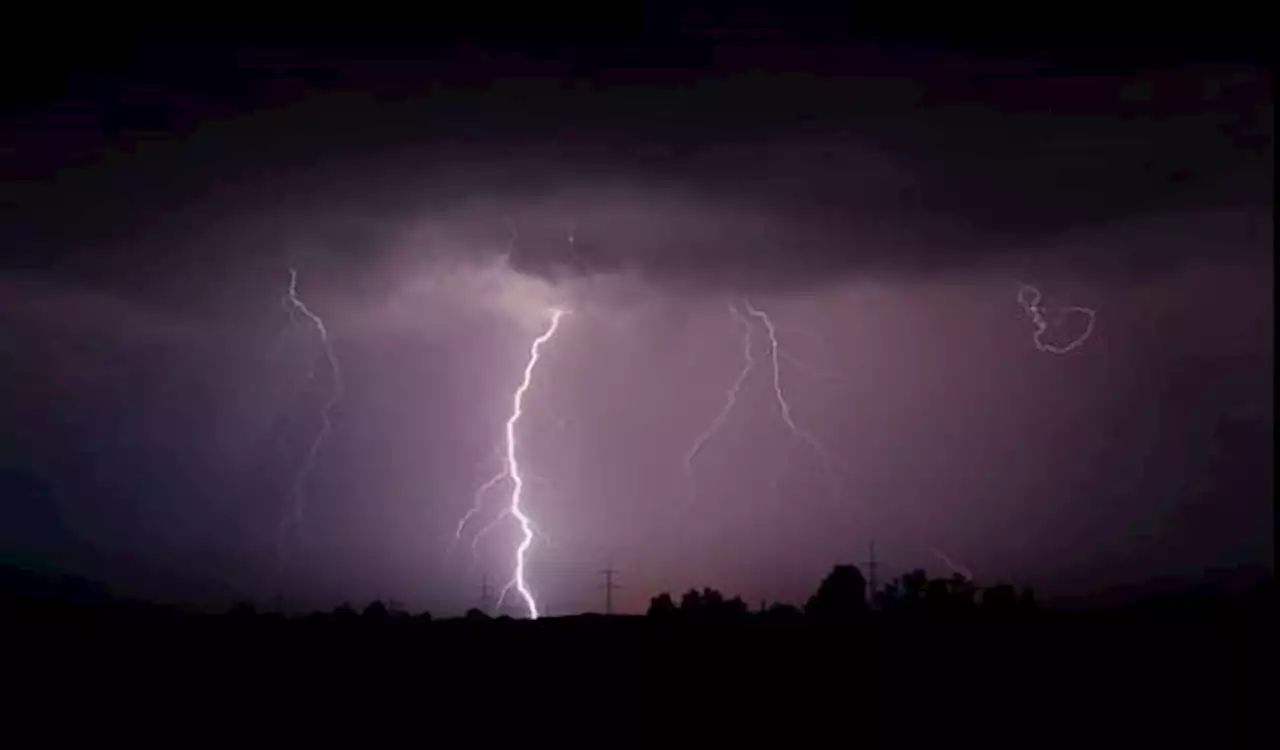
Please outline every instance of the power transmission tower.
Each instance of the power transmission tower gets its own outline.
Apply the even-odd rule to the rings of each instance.
[[[493,588],[488,582],[487,575],[482,576],[482,581],[479,587],[480,593],[480,608],[483,612],[487,607],[492,596]]]
[[[612,596],[614,588],[621,588],[621,585],[614,582],[614,577],[619,574],[618,570],[612,568],[608,568],[601,573],[605,576],[605,614],[608,615],[612,614]]]
[[[866,562],[868,569],[869,597],[869,604],[873,607],[875,606],[878,581],[877,571],[878,567],[878,562],[875,555],[875,547],[874,540],[871,540],[869,546],[869,558]]]

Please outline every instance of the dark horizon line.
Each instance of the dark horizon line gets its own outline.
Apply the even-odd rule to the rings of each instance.
[[[1203,568],[1197,575],[1156,574],[1135,583],[1118,583],[1098,587],[1083,595],[1035,597],[1041,609],[1056,612],[1085,611],[1106,611],[1156,601],[1196,600],[1206,598],[1229,600],[1249,597],[1268,587],[1274,588],[1275,571],[1262,563]],[[252,607],[259,614],[273,614],[288,618],[330,614],[345,607],[355,608],[350,599],[344,600],[327,609],[319,608],[290,610],[279,606],[258,610],[261,597],[246,596],[234,597],[232,603],[213,610],[210,603],[137,597],[117,592],[121,587],[61,569],[6,563],[0,565],[0,602],[24,599],[22,587],[43,587],[34,597],[67,602],[82,599],[79,603],[94,606],[131,606],[163,609],[192,614],[218,614],[243,606]],[[899,581],[908,574],[923,572],[929,581],[963,579],[980,594],[998,587],[1008,586],[1019,592],[1035,592],[1035,587],[1018,585],[1001,578],[984,586],[957,573],[939,576],[931,575],[926,568],[914,568],[888,581]],[[765,609],[754,609],[739,594],[724,594],[726,600],[740,599],[747,604],[749,614],[757,614],[779,605],[803,610],[804,604],[764,598]],[[543,614],[537,619],[573,617],[584,615],[641,617],[644,613],[614,612],[609,615],[589,609],[559,614]],[[468,606],[459,614],[438,619],[464,618],[473,609],[493,619],[529,619],[524,617]],[[690,586],[676,591],[657,591],[651,599],[666,594],[676,600],[685,591],[720,591],[713,587]],[[371,599],[365,606],[380,603],[385,606],[400,602],[395,596]],[[399,610],[407,615],[432,614],[428,608],[414,612]],[[871,604],[873,593],[868,585],[867,600]],[[266,597],[280,601],[286,597]]]

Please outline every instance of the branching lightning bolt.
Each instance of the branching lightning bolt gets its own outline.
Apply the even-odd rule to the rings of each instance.
[[[693,462],[705,445],[719,430],[737,403],[738,395],[744,382],[756,364],[752,349],[751,323],[731,301],[727,307],[734,322],[741,323],[743,331],[743,349],[744,365],[728,389],[724,406],[704,432],[700,434],[684,457],[684,462],[689,479],[692,494],[696,494],[694,483]]]
[[[306,318],[318,333],[331,373],[331,390],[320,410],[321,426],[311,441],[303,463],[295,476],[289,495],[291,506],[290,514],[284,519],[282,526],[293,525],[295,532],[302,522],[306,502],[306,484],[314,468],[318,453],[332,431],[331,411],[342,398],[344,390],[341,368],[331,343],[328,330],[323,320],[308,307],[299,295],[297,287],[298,277],[296,269],[290,268],[290,282],[283,302],[292,320],[296,321],[298,313]],[[308,374],[308,380],[314,375],[314,368]]]
[[[1056,345],[1043,342],[1041,338],[1049,327],[1044,313],[1050,309],[1040,306],[1042,295],[1037,287],[1027,284],[1020,284],[1017,299],[1024,310],[1031,318],[1035,328],[1032,340],[1039,351],[1057,354],[1064,354],[1077,348],[1087,340],[1093,331],[1097,311],[1090,308],[1074,306],[1052,308],[1053,312],[1061,314],[1074,312],[1084,314],[1088,320],[1085,330],[1075,339],[1064,345]]]
[[[484,498],[487,493],[509,477],[509,470],[504,459],[502,470],[495,474],[478,487],[474,493],[472,506],[463,516],[457,524],[453,541],[450,546],[450,552],[454,543],[462,540],[464,531],[472,518],[481,512]],[[473,550],[477,540],[487,532],[497,521],[484,528],[473,540],[472,544]],[[496,519],[500,520],[506,516],[506,511]]]
[[[832,483],[833,498],[839,500],[840,488],[836,473],[832,464],[830,453],[822,443],[808,431],[798,426],[792,417],[790,404],[786,398],[782,384],[779,345],[776,327],[771,317],[765,312],[753,306],[749,300],[744,299],[744,305],[748,313],[762,322],[768,334],[775,396],[782,419],[792,434],[811,446],[823,462]]]
[[[472,507],[459,522],[453,542],[461,541],[464,529],[468,521],[480,511],[483,495],[511,476],[509,472],[505,469],[488,480],[475,493],[476,500]],[[511,507],[506,507],[494,518],[477,532],[472,538],[470,544],[472,562],[474,562],[478,543],[503,521],[511,515]],[[546,544],[554,546],[551,538],[547,535],[535,524],[530,523],[534,533]],[[526,475],[526,479],[530,481],[546,481],[533,475]]]
[[[455,536],[458,540],[469,520],[477,513],[484,494],[505,480],[509,480],[512,488],[508,505],[499,516],[477,534],[472,543],[473,549],[477,540],[508,516],[516,518],[521,528],[522,538],[516,550],[514,576],[503,589],[498,601],[499,608],[511,589],[516,589],[524,601],[530,619],[537,619],[539,615],[538,604],[526,581],[526,558],[536,536],[541,534],[534,520],[526,513],[522,503],[525,480],[518,459],[517,426],[523,413],[525,397],[531,385],[543,346],[555,335],[566,310],[554,308],[548,328],[532,342],[521,382],[512,396],[512,411],[505,425],[505,452],[503,469],[487,481],[477,490],[475,503],[458,524]]]
[[[475,490],[471,507],[457,523],[454,535],[449,545],[446,556],[451,555],[455,544],[463,540],[464,533],[473,518],[483,511],[484,499],[488,493],[510,476],[505,457],[503,457],[501,470],[490,477]],[[473,554],[479,541],[509,515],[510,510],[507,508],[474,535],[470,543]],[[491,458],[505,455],[504,440],[495,445]],[[528,474],[528,479],[550,484],[544,478]],[[546,541],[550,541],[545,534],[538,532]]]

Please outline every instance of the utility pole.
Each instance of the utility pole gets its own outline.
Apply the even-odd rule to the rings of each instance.
[[[621,588],[620,584],[615,583],[614,577],[619,574],[618,570],[612,568],[608,568],[601,573],[605,576],[605,615],[612,615],[612,596],[614,588]]]
[[[878,566],[878,562],[875,555],[875,547],[874,540],[871,540],[869,546],[869,558],[866,564],[868,568],[869,596],[869,605],[874,608],[876,599],[875,597],[878,583],[877,570]]]
[[[482,581],[479,587],[480,593],[480,607],[481,611],[485,611],[487,608],[492,595],[493,588],[488,583],[487,574],[482,576]]]

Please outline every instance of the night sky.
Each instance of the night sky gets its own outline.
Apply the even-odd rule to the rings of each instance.
[[[511,484],[498,484],[457,541],[453,536],[478,487],[502,468],[503,428],[532,343],[557,307],[570,310],[543,349],[518,429],[526,508],[543,532],[529,558],[529,584],[553,615],[602,607],[601,569],[621,570],[620,608],[640,611],[654,593],[709,584],[748,599],[802,601],[833,563],[864,561],[873,538],[886,576],[919,566],[970,571],[980,585],[1008,579],[1054,597],[1225,565],[1273,564],[1273,110],[1269,69],[1222,50],[1082,55],[903,34],[770,31],[767,18],[716,27],[654,13],[595,35],[141,34],[93,43],[60,33],[8,71],[0,143],[0,425],[0,545],[6,561],[68,569],[145,597],[222,604],[244,596],[306,608],[387,598],[446,615],[476,604],[483,575],[498,588],[510,578],[520,525],[507,517],[470,549],[473,536],[502,512]],[[287,302],[291,268],[304,304],[325,322],[343,386],[306,483],[302,522],[291,528],[291,491],[337,385],[316,327]],[[743,328],[730,306],[750,321],[754,360],[732,410],[686,471],[685,455],[715,419],[744,363]],[[1063,355],[1037,349],[1034,322],[1018,301],[1021,283],[1040,289],[1048,344],[1083,343]],[[777,325],[780,380],[795,424],[823,448],[789,431],[776,397],[766,328],[751,306]]]

